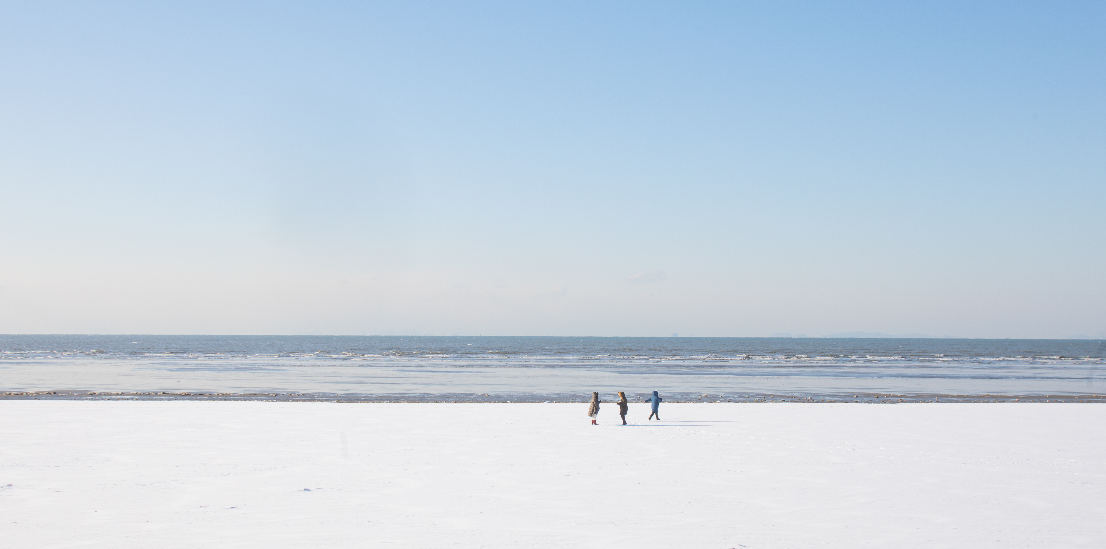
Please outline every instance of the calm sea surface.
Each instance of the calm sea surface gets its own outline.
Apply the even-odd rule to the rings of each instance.
[[[0,393],[58,392],[69,395],[91,392],[123,395],[228,393],[238,395],[309,395],[315,398],[422,400],[574,400],[593,391],[642,395],[656,389],[674,399],[753,400],[769,396],[850,400],[857,394],[862,398],[964,396],[1035,396],[1092,397],[1106,393],[1106,340],[843,339],[809,338],[654,338],[302,336],[94,336],[0,335]]]

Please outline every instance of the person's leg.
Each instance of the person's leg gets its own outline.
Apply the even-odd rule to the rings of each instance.
[[[621,414],[622,424],[625,425],[626,425],[626,421],[624,413],[622,416]]]

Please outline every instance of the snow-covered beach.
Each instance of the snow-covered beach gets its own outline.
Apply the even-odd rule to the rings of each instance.
[[[298,546],[495,547],[609,547],[614,545],[669,547],[1099,547],[1106,538],[1106,504],[1101,497],[1106,481],[1106,407],[1072,404],[662,404],[662,422],[646,423],[647,404],[630,404],[630,427],[618,426],[616,405],[604,403],[598,426],[588,425],[585,404],[342,404],[335,403],[47,401],[0,401],[0,536],[8,547],[287,547]]]

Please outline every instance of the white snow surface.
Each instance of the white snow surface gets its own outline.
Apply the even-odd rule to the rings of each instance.
[[[763,548],[792,547],[1106,547],[1106,406],[1083,404],[665,404],[661,421],[647,422],[648,405],[631,404],[629,427],[617,425],[616,405],[603,404],[599,426],[590,426],[585,404],[374,404],[159,401],[0,401],[0,547],[618,547]]]

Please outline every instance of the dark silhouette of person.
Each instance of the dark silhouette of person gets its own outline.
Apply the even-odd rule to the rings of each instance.
[[[619,407],[619,412],[622,420],[622,424],[625,425],[627,424],[626,419],[626,415],[628,411],[628,403],[624,392],[618,392],[619,397],[619,401],[617,403]]]

